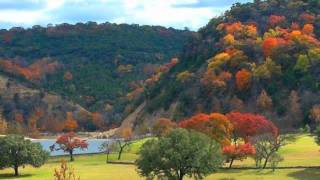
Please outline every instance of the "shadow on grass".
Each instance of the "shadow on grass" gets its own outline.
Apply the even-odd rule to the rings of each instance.
[[[300,169],[302,170],[298,170],[294,172],[289,173],[288,176],[299,180],[301,179],[310,180],[319,180],[320,178],[320,170],[318,169]]]
[[[263,170],[261,169],[225,169],[218,172],[229,173],[240,173],[245,171],[247,174],[258,175],[267,175],[274,174],[275,172],[275,171],[268,169]]]
[[[8,174],[10,173],[6,174],[0,174],[0,179],[18,179],[23,178],[30,177],[33,175],[31,174],[25,174],[17,176],[14,176],[14,174]]]

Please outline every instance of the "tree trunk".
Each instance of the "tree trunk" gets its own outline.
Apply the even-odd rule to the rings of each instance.
[[[122,152],[124,148],[124,145],[122,148],[121,146],[118,154],[118,160],[122,159],[121,158]]]
[[[17,165],[14,166],[15,176],[19,176],[18,167]]]
[[[229,168],[231,168],[234,161],[234,158],[232,158],[229,165]]]
[[[179,177],[178,178],[179,180],[183,180],[184,174],[180,173]]]
[[[109,161],[109,153],[107,153],[107,158],[106,163],[110,162]]]
[[[265,169],[267,165],[269,157],[270,156],[266,157],[263,167],[263,169]]]
[[[74,161],[73,154],[73,150],[70,150],[69,152],[70,156],[70,160],[71,162]]]

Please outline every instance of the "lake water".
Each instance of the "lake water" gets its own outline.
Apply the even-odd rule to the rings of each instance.
[[[86,154],[95,153],[99,153],[101,152],[99,148],[100,147],[102,143],[107,142],[105,141],[111,142],[111,140],[109,139],[91,139],[87,140],[88,145],[89,144],[87,149],[84,149],[83,151],[79,149],[75,149],[74,154]],[[49,151],[51,156],[65,155],[69,154],[62,151],[62,150],[50,152],[50,148],[49,147],[55,143],[55,140],[53,139],[51,140],[31,140],[34,142],[38,142],[42,145],[45,150]]]

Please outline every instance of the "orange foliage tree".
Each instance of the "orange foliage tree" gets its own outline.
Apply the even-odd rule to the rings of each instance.
[[[272,54],[273,50],[279,46],[279,40],[280,42],[279,38],[271,37],[267,38],[263,41],[263,42],[262,46],[264,54],[266,57],[270,56]]]
[[[69,131],[71,131],[75,130],[78,126],[78,124],[76,120],[74,120],[72,113],[73,112],[67,112],[67,116],[66,120],[64,124],[64,130]]]
[[[59,65],[57,62],[52,62],[50,63],[47,58],[46,58],[39,60],[28,66],[23,66],[20,64],[11,60],[1,60],[0,62],[0,66],[4,71],[18,75],[20,75],[29,80],[34,81],[38,81],[42,80],[45,75],[55,72]]]
[[[227,34],[223,39],[225,44],[228,45],[233,45],[237,42],[236,41],[233,35],[231,34]]]
[[[224,71],[222,72],[218,75],[216,75],[213,71],[209,70],[202,76],[201,83],[207,86],[211,86],[215,87],[222,88],[227,86],[227,82],[232,78],[232,74],[230,72]]]
[[[249,70],[243,69],[237,72],[235,78],[236,76],[236,84],[238,89],[241,90],[247,90],[249,88],[251,80],[251,72],[247,71]]]
[[[6,121],[5,120],[1,118],[1,114],[0,117],[0,134],[5,134],[7,130],[8,126]]]
[[[314,105],[310,111],[310,118],[314,121],[315,121],[317,125],[320,121],[320,105]]]
[[[179,126],[182,128],[191,129],[201,132],[216,140],[218,142],[223,145],[228,145],[230,144],[231,134],[233,130],[233,126],[226,116],[222,114],[218,113],[206,114],[201,113],[195,115],[188,119],[181,122],[180,122]]]
[[[313,35],[314,31],[314,26],[311,24],[305,24],[303,27],[302,32],[307,35]]]

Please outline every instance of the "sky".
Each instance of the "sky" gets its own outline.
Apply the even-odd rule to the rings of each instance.
[[[46,26],[48,24],[54,24],[67,23],[74,24],[78,22],[83,22],[94,21],[100,23],[106,22],[135,24],[146,25],[158,25],[180,29],[187,27],[190,29],[195,30],[207,24],[210,19],[221,14],[226,10],[230,8],[232,4],[239,2],[243,3],[253,1],[251,0],[0,0],[0,28],[23,27],[27,28],[36,25]]]

